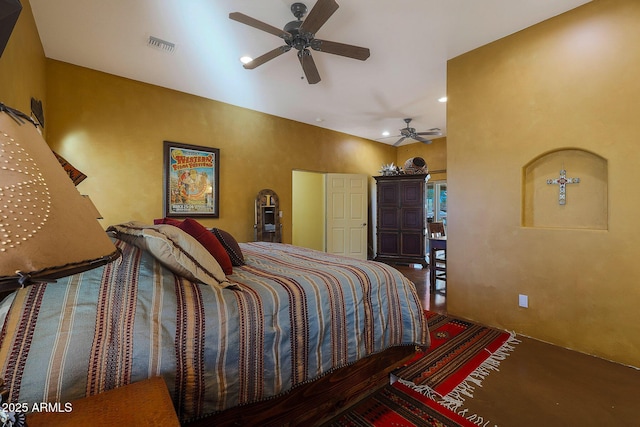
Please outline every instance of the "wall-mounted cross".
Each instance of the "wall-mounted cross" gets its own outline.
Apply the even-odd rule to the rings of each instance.
[[[559,185],[559,205],[566,205],[566,184],[579,183],[581,178],[566,178],[566,170],[562,169],[560,172],[560,177],[555,179],[548,179],[546,184],[555,184]]]

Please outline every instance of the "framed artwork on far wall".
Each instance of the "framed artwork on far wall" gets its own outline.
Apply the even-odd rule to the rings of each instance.
[[[219,175],[220,149],[186,144],[168,141],[164,141],[163,179],[164,183],[164,217],[219,217]]]

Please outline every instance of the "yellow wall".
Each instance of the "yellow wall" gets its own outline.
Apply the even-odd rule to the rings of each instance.
[[[45,88],[45,62],[44,53],[34,21],[29,2],[22,0],[23,8],[6,47],[0,59],[0,101],[8,106],[19,110],[27,114],[31,113],[30,103],[31,97],[41,100],[46,109]]]
[[[220,148],[220,219],[202,219],[203,224],[228,230],[240,241],[253,240],[254,200],[260,189],[270,188],[280,196],[284,243],[291,243],[292,170],[299,169],[328,172],[376,174],[382,164],[394,161],[396,155],[394,147],[202,98],[122,78],[53,60],[47,60],[48,133],[48,142],[54,149],[89,177],[77,187],[84,194],[88,194],[104,217],[103,226],[131,220],[149,221],[162,216],[163,141],[167,140],[216,148]]]
[[[640,226],[640,193],[635,186],[640,182],[640,121],[638,117],[640,98],[640,3],[636,0],[597,0],[584,6],[451,60],[448,65],[448,130],[447,145],[449,201],[448,232],[448,309],[451,313],[623,363],[640,367],[640,324],[637,311],[640,304]],[[522,226],[523,168],[542,154],[565,148],[583,150],[602,157],[608,164],[608,224],[606,229],[544,228]],[[567,204],[580,203],[580,198],[571,198],[572,191],[592,185],[584,175],[582,183],[567,187]],[[528,294],[530,309],[518,308],[518,294]],[[572,166],[569,159],[565,165],[570,176]],[[557,198],[557,187],[549,196]]]
[[[325,251],[325,237],[326,203],[325,182],[326,178],[325,174],[321,173],[305,171],[293,171],[293,193],[292,198],[295,202],[293,207],[292,218],[292,244],[322,251]]]
[[[281,196],[285,242],[291,242],[291,170],[376,174],[382,163],[403,164],[406,159],[418,155],[426,159],[430,170],[447,169],[449,257],[448,308],[454,314],[631,365],[640,366],[640,326],[636,313],[640,298],[638,254],[640,197],[633,184],[640,182],[637,143],[640,137],[637,109],[640,92],[640,4],[634,0],[597,0],[580,8],[452,60],[448,72],[448,137],[427,146],[419,143],[396,148],[55,61],[45,61],[27,0],[11,40],[0,61],[0,101],[28,112],[30,96],[45,100],[46,136],[51,145],[90,177],[78,189],[90,195],[104,216],[103,226],[133,219],[149,221],[162,214],[162,140],[168,140],[221,148],[221,217],[204,221],[205,225],[226,228],[242,241],[252,239],[255,194],[263,188],[272,188]],[[606,159],[608,166],[608,227],[604,230],[522,227],[523,168],[542,154],[562,148],[585,150]],[[529,295],[530,309],[516,307],[519,293]]]

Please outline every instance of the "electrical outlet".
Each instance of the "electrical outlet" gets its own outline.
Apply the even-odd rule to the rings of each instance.
[[[519,307],[526,308],[528,308],[528,297],[527,295],[519,294]]]

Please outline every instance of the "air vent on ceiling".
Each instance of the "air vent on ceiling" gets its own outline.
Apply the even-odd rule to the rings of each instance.
[[[168,53],[172,53],[175,49],[175,44],[158,38],[151,35],[148,40],[148,46]]]

